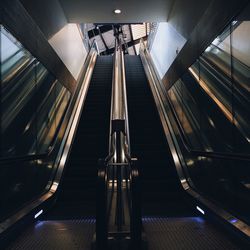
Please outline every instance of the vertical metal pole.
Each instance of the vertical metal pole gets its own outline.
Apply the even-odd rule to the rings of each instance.
[[[122,214],[123,214],[122,209],[123,209],[122,202],[122,181],[121,166],[118,165],[117,168],[117,214],[116,212],[117,220],[117,227],[118,231],[122,231],[122,221],[123,223]],[[117,162],[120,163],[121,163],[122,154],[121,149],[121,131],[117,132]]]

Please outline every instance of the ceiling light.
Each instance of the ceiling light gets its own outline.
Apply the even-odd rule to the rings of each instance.
[[[121,10],[119,9],[115,9],[114,12],[116,14],[120,14],[121,12]]]

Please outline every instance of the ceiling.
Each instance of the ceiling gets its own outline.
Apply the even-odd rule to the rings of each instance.
[[[167,21],[167,19],[171,10],[174,0],[128,0],[124,1],[120,0],[59,0],[66,16],[68,22],[81,23],[127,23],[156,22],[160,22]],[[118,15],[114,14],[113,10],[118,8],[121,9],[122,13]]]
[[[91,23],[92,24],[81,24],[82,33],[87,34],[87,39],[91,45],[93,40],[96,40],[98,47],[98,49],[101,55],[108,55],[114,53],[115,41],[114,33],[112,24],[105,24],[103,25]],[[150,23],[143,23],[141,24],[126,24],[122,25],[122,31],[120,35],[121,41],[123,45],[123,49],[125,53],[132,55],[138,54],[139,52],[140,39],[142,38],[146,43],[150,29]]]

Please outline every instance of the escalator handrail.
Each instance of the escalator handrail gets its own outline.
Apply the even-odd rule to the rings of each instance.
[[[123,198],[124,190],[122,189],[122,185],[124,178],[130,178],[131,185],[136,184],[133,178],[133,182],[131,177],[135,177],[130,170],[130,165],[132,161],[130,154],[130,150],[129,129],[128,118],[126,85],[125,70],[124,57],[120,40],[118,38],[115,42],[115,50],[114,54],[111,98],[109,144],[109,154],[104,160],[100,160],[101,166],[98,172],[97,193],[98,191],[97,200],[97,216],[96,231],[97,249],[103,249],[107,243],[110,223],[114,223],[112,215],[115,214],[115,229],[117,226],[117,231],[112,228],[112,233],[120,233],[124,230],[122,226],[123,218],[124,214],[122,213],[124,206],[128,205],[127,208],[131,216],[131,202],[127,201],[128,196],[124,196],[125,200]],[[116,181],[116,191],[115,201],[116,207],[112,208],[111,203],[113,199],[114,187]],[[122,173],[121,166],[124,167],[129,174]],[[116,180],[114,173],[109,175],[110,171],[114,170],[116,167]],[[133,223],[130,215],[130,226]],[[125,191],[130,191],[127,186]],[[134,209],[134,210],[138,215],[138,210]],[[108,190],[111,191],[108,196]],[[139,227],[131,227],[135,229]]]
[[[60,130],[61,124],[66,113],[67,113],[67,109],[68,109],[70,105],[68,103],[68,106],[64,113],[64,114],[61,119],[60,123],[52,140],[49,146],[48,145],[48,149],[46,152],[39,154],[29,154],[17,156],[1,157],[0,158],[0,164],[4,163],[13,162],[25,162],[29,161],[38,160],[44,159],[52,154],[56,145],[58,136]],[[92,42],[84,63],[88,62],[89,56],[91,51],[94,46],[97,47],[96,41],[95,38]]]
[[[250,155],[244,154],[240,154],[221,152],[212,152],[197,150],[192,149],[191,145],[189,143],[179,119],[174,108],[171,103],[168,96],[167,97],[168,103],[174,118],[177,124],[178,128],[180,132],[180,137],[182,141],[183,144],[188,152],[191,153],[196,156],[212,158],[230,159],[233,160],[250,160]]]
[[[111,160],[115,154],[116,149],[115,148],[116,143],[112,143],[113,132],[117,130],[114,125],[116,121],[123,123],[122,128],[118,128],[124,135],[126,141],[126,145],[122,145],[124,150],[125,158],[128,163],[131,159],[130,154],[130,143],[129,128],[128,115],[127,102],[126,83],[125,74],[124,57],[122,49],[117,40],[115,42],[115,47],[113,67],[112,91],[111,98],[111,102],[110,125],[109,148],[109,154],[106,158],[106,160]]]
[[[4,64],[11,60],[12,58],[21,52],[24,51],[23,48],[19,48],[17,51],[12,54],[1,63]]]
[[[212,43],[210,46],[213,46],[220,51],[225,54],[232,57],[232,59],[238,63],[242,66],[249,70],[250,70],[249,66],[247,65],[243,62],[236,58],[235,56],[231,55],[230,55],[225,51],[216,45]]]
[[[168,103],[174,118],[177,124],[178,128],[180,132],[180,137],[183,144],[188,153],[192,154],[195,156],[200,157],[215,158],[229,160],[231,160],[250,161],[250,155],[248,154],[238,154],[234,153],[218,152],[211,152],[196,150],[193,149],[187,139],[187,138],[176,113],[174,109],[171,104],[171,102],[167,93],[166,94],[166,89],[162,86],[161,81],[156,70],[154,64],[150,62],[152,60],[149,52],[146,46],[142,40],[141,42],[144,47],[144,53],[148,55],[145,57],[150,69],[151,70],[153,74],[152,74],[154,82],[155,87],[158,89],[156,82],[157,81],[159,81],[161,89],[161,91],[166,99]],[[148,58],[149,56],[150,60]]]
[[[38,60],[34,58],[27,58],[18,68],[7,77],[5,77],[2,81],[3,87],[3,91],[5,91],[5,88],[8,88],[9,84],[16,81],[16,78],[20,77],[23,73],[29,67],[35,62]],[[7,83],[7,87],[6,85]]]

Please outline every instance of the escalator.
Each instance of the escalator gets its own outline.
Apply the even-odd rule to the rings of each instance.
[[[93,217],[95,214],[95,196],[97,168],[98,159],[105,157],[108,153],[109,126],[110,110],[110,100],[112,77],[112,56],[100,56],[97,60],[84,106],[83,112],[78,127],[72,147],[69,159],[66,168],[61,189],[57,201],[54,214],[63,218],[74,215],[75,216],[83,216],[83,213]]]
[[[97,58],[96,64],[93,73],[82,113],[66,167],[64,175],[59,187],[59,192],[54,206],[50,209],[48,213],[41,216],[39,221],[20,234],[17,240],[7,249],[35,249],[53,249],[90,249],[91,242],[95,229],[95,205],[96,196],[95,191],[98,159],[107,155],[108,153],[110,106],[110,101],[113,65],[111,56],[103,56]],[[56,234],[55,231],[60,231],[60,234]]]
[[[204,197],[209,197],[208,192],[216,190],[218,175],[214,176],[208,165],[216,166],[219,173],[222,161],[189,158],[180,143],[180,150],[174,151],[167,134],[162,117],[162,108],[156,99],[154,90],[155,84],[151,82],[142,56],[125,56],[125,66],[123,61],[122,46],[116,46],[114,65],[112,56],[103,56],[97,57],[93,73],[89,73],[93,68],[96,56],[96,52],[92,44],[84,69],[82,84],[78,85],[76,92],[68,106],[63,122],[52,123],[53,120],[61,120],[57,113],[56,103],[60,103],[60,98],[49,98],[63,95],[62,85],[52,79],[42,86],[52,88],[48,92],[43,88],[39,89],[39,80],[36,86],[39,92],[27,101],[30,105],[35,98],[39,105],[36,114],[39,119],[34,124],[38,129],[36,137],[44,138],[52,132],[58,136],[57,146],[52,146],[54,153],[38,158],[34,155],[28,155],[28,161],[20,163],[12,159],[10,164],[5,164],[6,180],[14,180],[15,186],[2,183],[4,193],[13,199],[9,204],[13,207],[8,208],[8,196],[4,198],[8,210],[13,213],[14,205],[18,204],[18,209],[26,209],[25,205],[33,198],[42,202],[28,211],[29,221],[35,218],[36,222],[17,234],[10,231],[11,243],[6,249],[91,249],[91,245],[99,250],[110,249],[140,249],[148,243],[148,250],[183,249],[241,249],[238,242],[232,241],[222,228],[218,227],[204,217],[198,215],[197,208],[204,216],[204,212],[199,206],[198,195],[192,197],[183,184],[186,178],[190,183],[195,182],[195,188],[205,193]],[[213,116],[216,110],[218,122],[228,123],[227,119],[220,112],[191,76],[190,73],[181,79],[187,85],[175,84],[169,96],[173,107],[168,119],[172,120],[173,110],[180,114],[191,143],[205,141],[204,150],[210,147],[218,150],[228,144],[221,140],[217,143],[215,136],[212,141],[199,139],[216,131],[217,123]],[[202,106],[206,134],[194,131],[197,124],[197,104],[205,102]],[[186,159],[189,168],[184,177],[180,175],[177,157]],[[179,144],[181,135],[175,129],[171,135]],[[47,195],[53,188],[57,194],[43,200],[40,195]],[[39,148],[40,142],[29,137],[31,144]],[[14,192],[22,194],[19,204]],[[18,168],[24,169],[21,179]],[[40,143],[46,148],[51,143]],[[168,100],[163,108],[169,109]],[[41,187],[37,188],[37,182],[42,182]],[[23,221],[17,216],[17,224]],[[141,234],[141,223],[145,232]],[[50,124],[52,128],[45,133]],[[49,108],[43,108],[47,102]],[[10,215],[3,213],[6,219]],[[28,116],[26,122],[31,124]],[[225,179],[219,178],[225,184]],[[220,198],[226,195],[220,193]],[[15,178],[10,177],[14,172]],[[16,171],[9,171],[10,167]],[[207,183],[215,186],[211,188]],[[38,192],[32,193],[36,188]],[[59,133],[54,132],[59,128]],[[238,222],[232,219],[232,223]],[[224,137],[224,132],[220,136]],[[143,245],[141,240],[143,235]]]
[[[149,249],[234,249],[238,249],[237,245],[231,241],[229,237],[199,216],[194,211],[190,197],[183,191],[179,181],[173,160],[161,123],[158,113],[142,64],[140,57],[136,56],[125,56],[128,106],[130,128],[131,148],[132,154],[138,158],[138,167],[141,178],[143,226],[145,231]]]

